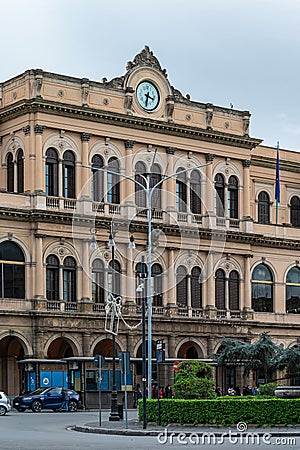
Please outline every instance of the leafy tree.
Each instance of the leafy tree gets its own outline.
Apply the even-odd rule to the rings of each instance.
[[[175,377],[174,390],[176,398],[192,399],[207,398],[214,398],[214,393],[213,387],[214,385],[212,367],[205,363],[192,360],[187,360],[178,364]]]
[[[299,375],[300,371],[300,345],[294,345],[293,347],[289,347],[285,349],[282,346],[281,349],[277,354],[274,362],[277,368],[281,370],[286,369],[287,375],[292,376]]]

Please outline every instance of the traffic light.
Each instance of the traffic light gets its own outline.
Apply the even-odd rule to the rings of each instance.
[[[105,359],[103,355],[96,355],[94,358],[94,364],[97,368],[101,368],[103,367],[105,363]]]

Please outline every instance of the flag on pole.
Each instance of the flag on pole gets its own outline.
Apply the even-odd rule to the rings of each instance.
[[[275,194],[275,198],[276,202],[280,203],[280,168],[279,149],[279,142],[277,142],[277,147],[276,166],[276,177]]]

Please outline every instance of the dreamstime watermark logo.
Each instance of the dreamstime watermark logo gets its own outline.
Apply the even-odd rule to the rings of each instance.
[[[122,286],[134,284],[137,264],[141,262],[142,254],[147,264],[147,226],[149,227],[148,209],[146,199],[148,194],[137,183],[147,184],[134,172],[129,178],[125,169],[132,166],[132,160],[125,157],[119,159],[117,168],[115,161],[111,166],[109,162],[112,154],[108,153],[100,172],[86,167],[90,174],[78,198],[73,215],[72,236],[78,259],[84,272],[91,279],[93,263],[98,259],[102,261],[105,271],[111,259],[111,253],[107,246],[109,233],[113,230],[115,246],[115,259],[120,262],[120,281]],[[211,220],[216,220],[213,210],[217,201],[214,187],[210,180],[206,179],[204,166],[197,168],[197,161],[175,158],[174,168],[183,172],[180,176],[174,175],[156,187],[152,192],[151,205],[151,224],[152,233],[151,264],[161,266],[163,276],[167,283],[162,282],[160,288],[162,294],[171,289],[186,276],[180,269],[174,277],[174,267],[184,266],[189,270],[197,266],[202,271],[198,282],[203,282],[213,275],[217,263],[222,258],[226,240],[225,227],[216,229]],[[160,179],[166,178],[165,173],[167,165],[166,155],[157,154],[154,166],[153,162],[154,154],[146,152],[140,154],[137,160],[142,162],[146,173],[152,172],[152,186]],[[129,235],[134,235],[136,248],[128,252]],[[105,278],[98,277],[96,282],[105,288]],[[93,245],[87,250],[83,243],[93,239]],[[170,256],[166,250],[175,250],[176,258]],[[175,189],[177,179],[180,178],[180,184]],[[119,196],[120,204],[113,203]],[[121,293],[125,301],[126,291]],[[119,175],[110,173],[118,170]],[[202,193],[200,187],[206,186]],[[133,270],[128,269],[131,263]]]
[[[292,437],[273,437],[271,433],[267,433],[247,432],[247,424],[244,422],[239,422],[236,427],[237,431],[232,431],[230,428],[228,431],[220,433],[206,432],[199,433],[195,432],[188,433],[182,432],[177,433],[173,431],[169,431],[167,428],[162,432],[157,435],[157,440],[160,445],[173,445],[177,444],[184,445],[221,445],[227,443],[234,445],[252,445],[256,446],[263,445],[296,445],[296,438]]]

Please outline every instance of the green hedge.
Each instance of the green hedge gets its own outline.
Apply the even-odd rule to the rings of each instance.
[[[232,425],[242,421],[248,424],[254,424],[258,426],[267,425],[273,426],[281,424],[286,425],[300,423],[300,399],[260,398],[256,396],[244,398],[240,397],[234,398],[229,397],[211,400],[206,399],[196,400],[172,399],[160,399],[161,425],[165,426],[171,423],[186,424],[201,424]],[[158,400],[147,399],[147,421],[157,423],[157,412]],[[142,400],[139,400],[139,420],[142,420]]]

